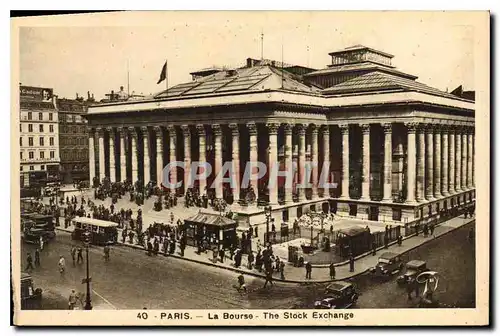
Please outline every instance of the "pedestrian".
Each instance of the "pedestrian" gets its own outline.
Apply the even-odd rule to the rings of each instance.
[[[312,265],[308,260],[305,264],[306,274],[305,278],[307,279],[311,279],[312,271]]]
[[[42,236],[40,236],[39,239],[40,250],[43,250],[44,245],[44,241]]]
[[[428,235],[428,225],[429,224],[425,223],[423,229],[424,237],[427,237]]]
[[[376,254],[376,250],[377,248],[375,239],[373,239],[372,242],[372,255],[375,256]]]
[[[216,247],[214,247],[212,251],[213,253],[213,263],[216,263],[217,261],[218,255],[218,251]]]
[[[233,259],[235,253],[235,250],[233,245],[231,245],[230,250],[230,260],[234,260]]]
[[[433,222],[430,226],[430,234],[434,237],[435,237],[434,234],[434,232],[435,226]]]
[[[32,270],[34,269],[32,256],[30,255],[32,254],[28,252],[27,255],[27,265],[25,269],[25,271]]]
[[[77,293],[76,295],[74,288],[71,292],[70,296],[69,294],[68,306],[69,310],[74,310],[75,306],[77,302]]]
[[[272,270],[266,270],[266,278],[263,288],[266,288],[267,284],[270,283],[270,285],[274,286],[272,276]]]
[[[402,242],[403,238],[400,234],[397,239],[398,245],[401,246],[402,244]]]
[[[409,280],[408,281],[406,286],[407,292],[407,296],[408,300],[412,300],[413,284],[413,280],[411,279]]]
[[[354,272],[354,258],[352,254],[350,254],[349,258],[350,272]]]
[[[258,237],[258,226],[255,226],[254,231],[255,237]]]
[[[40,267],[40,252],[38,248],[37,248],[35,252],[35,266]]]
[[[330,279],[333,280],[335,279],[336,273],[335,266],[333,262],[332,262],[329,267],[330,273]]]
[[[248,269],[252,270],[252,266],[254,261],[254,257],[253,252],[250,251],[247,258],[248,262]]]
[[[281,260],[280,267],[280,272],[281,280],[285,280],[284,270],[285,266],[285,263],[282,261]]]
[[[78,265],[79,263],[83,263],[83,251],[81,247],[78,247],[77,252],[77,261]]]
[[[63,275],[65,271],[65,260],[63,256],[61,255],[58,262],[59,270],[60,274]]]
[[[389,239],[387,235],[385,235],[384,238],[384,248],[387,249],[388,249],[388,247]]]
[[[222,246],[219,251],[220,262],[222,263],[224,262],[225,250]]]
[[[417,237],[419,234],[419,223],[417,222],[415,226],[415,231],[416,229],[415,234]]]
[[[110,259],[110,249],[109,245],[105,245],[104,248],[104,259],[105,261],[109,261]]]

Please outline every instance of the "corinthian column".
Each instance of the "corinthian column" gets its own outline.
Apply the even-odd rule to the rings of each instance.
[[[416,191],[416,201],[420,203],[424,201],[425,199],[424,195],[425,191],[425,125],[422,124],[417,127],[418,135],[417,134],[418,139],[417,156],[416,160],[417,168]]]
[[[449,195],[449,183],[448,185],[449,177],[449,141],[448,126],[444,126],[442,129],[442,156],[441,160],[442,166],[442,193],[445,197]]]
[[[199,159],[200,163],[205,164],[206,162],[206,136],[205,127],[203,124],[199,124],[196,126],[199,138]],[[200,177],[199,183],[200,195],[206,194],[207,178],[208,180],[207,172],[205,168],[200,168],[201,171],[198,173],[202,174]]]
[[[384,123],[382,125],[384,133],[384,168],[383,172],[384,174],[383,197],[382,201],[387,202],[392,202],[392,123]]]
[[[174,125],[168,125],[167,127],[169,134],[169,163],[172,164],[177,161],[176,156],[176,152],[177,136],[176,129]],[[170,175],[171,193],[175,195],[176,193],[176,188],[175,186],[177,182],[177,169],[177,167],[170,168]]]
[[[339,127],[341,131],[342,137],[342,181],[341,198],[345,199],[349,199],[349,124],[340,124]]]
[[[246,126],[249,132],[249,152],[250,182],[255,194],[257,200],[259,197],[259,189],[257,177],[257,173],[258,167],[256,166],[258,158],[257,126],[254,122],[250,122],[246,124]]]
[[[462,128],[461,141],[461,188],[463,191],[467,190],[467,148],[467,136],[466,132],[467,132],[465,128]]]
[[[105,163],[104,142],[104,129],[102,128],[98,128],[97,131],[98,138],[99,154],[99,178],[101,182],[104,177],[105,177]]]
[[[240,162],[239,135],[239,131],[238,124],[232,123],[228,126],[231,130],[232,136],[232,164],[233,168],[232,175],[232,184],[233,188],[232,192],[233,196],[233,203],[237,203],[240,198]]]
[[[362,191],[360,199],[365,200],[370,200],[370,124],[359,124],[362,131],[362,140],[363,138],[362,145]]]
[[[435,167],[434,176],[434,195],[436,198],[440,198],[443,196],[441,190],[441,154],[441,124],[435,128],[434,141],[435,142],[434,147],[434,163]]]
[[[163,143],[163,135],[162,128],[159,126],[155,126],[154,129],[156,136],[156,172],[157,186],[160,187],[163,181],[163,170],[164,166],[163,159],[163,150],[164,152]]]
[[[151,179],[150,174],[150,154],[149,147],[150,149],[149,142],[150,139],[148,127],[143,126],[141,129],[143,136],[143,166],[144,164],[143,172],[144,170],[143,177],[143,181],[144,185],[145,185],[150,182]]]
[[[119,148],[119,157],[120,175],[120,179],[123,183],[127,178],[126,169],[127,165],[125,147],[125,141],[126,133],[124,128],[120,127],[119,130],[118,128],[120,141]]]
[[[426,137],[427,135],[426,144],[427,149],[426,184],[426,196],[427,200],[434,200],[434,167],[433,160],[434,156],[433,135],[433,126],[429,124],[426,130]]]
[[[323,166],[321,170],[321,173],[324,178],[325,179],[321,181],[324,185],[330,182],[330,170],[331,172],[330,163],[330,132],[329,125],[322,125],[323,145]],[[323,197],[329,197],[330,195],[329,188],[323,187]]]
[[[95,133],[95,129],[90,127],[88,127],[88,132],[89,136],[88,140],[89,156],[89,171],[90,185],[93,186],[93,181],[96,175],[95,162],[95,147],[94,143]]]
[[[313,124],[311,126],[311,146],[312,180],[312,192],[311,199],[314,200],[318,198],[318,156],[319,152],[318,145],[318,130],[317,125]]]
[[[473,157],[472,153],[473,149],[473,129],[469,127],[467,134],[467,145],[468,149],[467,154],[467,188],[472,190],[473,186]]]
[[[111,127],[107,128],[107,129],[109,137],[109,155],[110,175],[110,182],[114,183],[115,181],[116,183],[116,175],[115,154],[115,133],[114,128]]]
[[[269,165],[268,167],[268,171],[271,172],[275,171],[275,169],[279,169],[278,153],[277,146],[277,137],[279,124],[275,123],[267,123],[266,126],[268,130],[269,134],[269,156],[268,161]],[[270,179],[268,182],[269,197],[269,201],[270,205],[278,205],[278,190],[277,175],[275,176],[269,173],[268,175]]]
[[[455,191],[457,192],[461,191],[461,174],[462,172],[461,161],[462,156],[461,151],[462,153],[461,144],[461,128],[457,128],[456,130],[455,137],[455,174],[456,172],[455,179]]]
[[[449,150],[449,184],[448,186],[449,194],[455,194],[455,161],[456,163],[455,156],[455,132],[454,128],[450,127],[449,130],[448,140]]]
[[[304,190],[307,183],[305,179],[306,150],[306,129],[304,124],[298,124],[296,125],[299,137],[298,152],[299,160],[298,158],[299,177],[299,181],[300,187],[297,187],[298,201],[305,201],[305,194]]]
[[[415,174],[416,164],[415,160],[416,156],[416,140],[415,135],[418,124],[416,123],[410,122],[405,124],[407,128],[407,164],[407,197],[406,201],[410,204],[415,204]]]
[[[293,171],[293,158],[292,149],[293,145],[292,140],[292,134],[293,124],[284,124],[285,144],[285,167],[286,171]],[[294,174],[291,174],[292,181],[288,181],[288,176],[285,182],[285,203],[293,203],[293,178]]]
[[[218,177],[221,172],[222,164],[222,132],[221,128],[219,124],[212,124],[212,128],[215,138],[215,177],[216,175],[215,182],[215,188],[216,198],[221,199],[223,198],[223,193],[222,176]]]
[[[181,129],[183,134],[184,144],[184,176],[183,180],[184,188],[185,192],[192,187],[191,174],[191,133],[188,125],[181,125]]]
[[[129,133],[132,139],[131,140],[131,154],[132,158],[131,158],[132,180],[132,184],[135,184],[136,181],[138,181],[138,158],[137,143],[137,139],[138,135],[136,129],[133,127],[129,127]]]

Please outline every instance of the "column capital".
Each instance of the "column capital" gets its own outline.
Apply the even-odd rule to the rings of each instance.
[[[87,126],[87,132],[90,134],[88,135],[93,135],[96,131],[95,127]]]
[[[167,125],[167,129],[169,133],[170,138],[171,137],[175,137],[176,135],[176,129],[174,125]]]
[[[219,124],[212,124],[211,127],[213,131],[214,135],[219,136],[223,133],[222,132],[221,125]]]
[[[386,133],[391,133],[392,131],[392,127],[393,127],[392,123],[381,123],[382,129],[383,127],[383,132]]]
[[[136,131],[135,127],[128,127],[128,131],[131,136],[135,138],[137,138],[137,129]]]
[[[279,123],[271,122],[270,123],[266,123],[266,126],[269,132],[269,134],[276,134],[278,133]]]
[[[474,127],[467,127],[467,134],[472,135],[476,134],[475,133],[475,131]]]
[[[432,135],[434,132],[436,128],[436,125],[432,124],[425,124],[425,127],[424,125],[423,129],[427,135]]]
[[[407,131],[410,133],[415,133],[417,129],[417,128],[421,127],[422,124],[415,122],[406,122],[403,124],[407,127]]]
[[[159,136],[163,135],[162,134],[162,127],[160,126],[154,126],[153,128],[155,133]]]
[[[329,134],[330,130],[330,126],[328,125],[323,125],[325,124],[321,125],[320,126],[320,130],[321,130],[323,134]]]
[[[197,124],[196,127],[197,132],[199,136],[205,136],[206,134],[206,132],[204,124]]]
[[[312,136],[313,135],[317,135],[318,134],[319,126],[316,124],[310,124],[309,127],[311,131]]]
[[[188,137],[192,135],[191,134],[190,129],[188,125],[183,125],[179,126],[181,127],[182,132],[184,136],[184,137]]]
[[[293,130],[293,128],[295,125],[291,123],[285,123],[283,124],[284,132],[287,135],[291,135]]]
[[[229,127],[231,130],[233,136],[235,136],[239,135],[239,128],[237,123],[231,123],[230,122]]]
[[[340,124],[338,125],[340,129],[342,134],[346,134],[349,130],[349,124]]]
[[[96,132],[98,135],[100,137],[104,135],[105,128],[101,127],[97,127],[96,130]]]
[[[363,124],[359,124],[359,126],[361,129],[363,134],[368,134],[370,130],[370,124],[366,123],[361,123]]]
[[[113,127],[107,127],[106,129],[109,134],[114,134],[115,132],[115,128]]]
[[[257,126],[255,122],[248,122],[246,125],[247,129],[248,128],[250,135],[257,135]]]
[[[147,136],[148,134],[148,130],[150,129],[146,126],[141,126],[141,127],[140,129],[143,134],[143,135]]]
[[[300,136],[305,136],[306,132],[306,125],[301,123],[295,125]]]

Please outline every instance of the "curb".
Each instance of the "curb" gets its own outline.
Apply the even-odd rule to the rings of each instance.
[[[162,251],[157,254],[167,257],[171,257],[208,266],[210,266],[228,270],[237,273],[241,273],[260,278],[265,279],[265,275],[252,272],[248,270],[235,268],[227,265],[194,259],[187,257],[183,257],[176,254],[166,254]],[[348,276],[340,278],[320,280],[312,280],[308,281],[304,280],[290,280],[278,278],[273,277],[273,281],[285,283],[304,284],[310,284],[314,283],[316,284],[331,283],[331,282],[347,280],[354,277],[368,272],[369,267],[364,270],[354,272]],[[475,218],[442,234],[413,247],[398,254],[401,255],[409,252],[447,234],[451,233],[458,229],[475,221]],[[124,246],[135,249],[145,251],[144,246],[125,243],[117,242],[117,245]],[[72,230],[56,227],[56,230],[71,233]],[[367,255],[360,255],[354,259],[356,260],[360,259]],[[406,239],[413,237],[415,235],[409,235]],[[325,268],[324,266],[314,267],[317,268]],[[349,262],[342,264],[344,265]],[[398,242],[393,242],[393,244]]]

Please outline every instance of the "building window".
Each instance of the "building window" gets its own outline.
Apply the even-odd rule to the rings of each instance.
[[[22,141],[22,137],[20,137],[20,146],[22,147],[23,146]]]
[[[23,160],[23,152],[20,152],[20,159]]]
[[[28,132],[33,132],[33,125],[32,124],[28,124]]]
[[[40,154],[40,159],[44,159],[45,158],[44,155],[44,151],[41,151]]]
[[[74,114],[72,117],[72,122],[75,123],[76,122],[76,118]]]
[[[31,151],[29,153],[29,159],[34,159],[34,153],[35,152]]]
[[[49,113],[49,120],[52,121],[53,119],[53,113]]]
[[[32,112],[28,112],[28,120],[32,120]]]
[[[33,137],[29,137],[28,140],[28,144],[29,146],[33,146]]]
[[[49,132],[54,132],[54,126],[53,125],[49,125]]]
[[[39,115],[39,120],[43,120],[43,113],[41,112],[39,112],[38,117]]]
[[[39,132],[44,132],[44,126],[45,125],[41,124],[39,126]]]
[[[20,166],[20,171],[23,171],[23,166]]]
[[[55,158],[55,152],[54,151],[50,151],[50,158],[53,159]]]
[[[41,165],[41,170],[45,170],[45,165]]]
[[[20,132],[22,132],[22,124],[20,124]]]
[[[54,146],[54,139],[55,138],[51,137],[49,139],[49,144],[50,146]]]
[[[40,137],[39,140],[40,146],[44,146],[44,137]]]
[[[30,171],[34,171],[34,166],[30,166]]]

